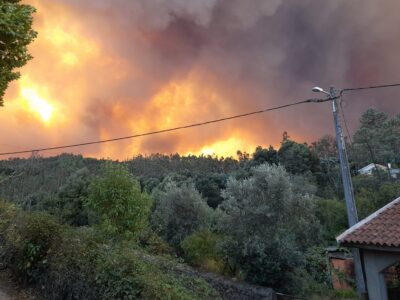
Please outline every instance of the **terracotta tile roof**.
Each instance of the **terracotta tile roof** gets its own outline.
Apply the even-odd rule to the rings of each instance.
[[[337,237],[337,240],[340,244],[350,246],[367,246],[390,247],[400,247],[400,198],[398,198],[363,220],[358,223]]]

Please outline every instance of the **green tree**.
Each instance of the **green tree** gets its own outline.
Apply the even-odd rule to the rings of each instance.
[[[278,152],[271,146],[270,145],[268,149],[265,149],[260,146],[258,146],[253,154],[253,159],[254,165],[257,165],[265,163],[274,164],[278,164]]]
[[[282,142],[281,147],[278,152],[279,163],[283,165],[288,172],[294,174],[302,174],[308,172],[316,173],[320,171],[319,164],[319,160],[316,154],[305,144],[300,144],[286,138]]]
[[[158,190],[154,192],[155,208],[151,218],[152,228],[158,233],[169,243],[179,249],[182,241],[188,236],[199,230],[208,229],[211,223],[213,211],[192,184],[188,183],[184,183],[179,187],[177,183],[170,181],[164,185],[163,190]]]
[[[312,151],[321,159],[337,159],[338,156],[337,145],[336,141],[334,137],[330,135],[326,135],[321,138],[312,144],[311,147]]]
[[[383,158],[382,155],[384,151],[385,144],[381,142],[385,129],[385,124],[388,119],[387,115],[381,112],[379,112],[373,109],[368,109],[362,116],[360,120],[360,127],[354,136],[354,148],[352,152],[352,156],[359,164],[361,166],[371,163],[382,163]]]
[[[220,255],[217,251],[217,244],[220,238],[219,236],[213,233],[208,230],[202,230],[187,237],[181,244],[182,249],[183,249],[186,261],[193,265],[193,266],[202,268],[208,271],[218,272],[222,272],[223,264],[222,259]]]
[[[3,98],[6,90],[10,82],[19,78],[20,73],[14,70],[25,65],[32,57],[28,52],[27,46],[33,41],[36,36],[36,32],[32,28],[33,17],[32,16],[35,10],[32,6],[21,4],[19,0],[0,0],[0,106],[3,106]]]
[[[70,225],[77,226],[81,226],[88,225],[88,215],[87,210],[84,204],[88,196],[88,192],[91,176],[89,171],[86,167],[81,169],[80,169],[71,175],[67,180],[66,184],[60,188],[58,196],[60,204],[60,217],[62,221]]]
[[[400,196],[400,182],[395,182],[393,183],[384,183],[377,189],[365,187],[360,189],[360,191],[356,195],[356,202],[358,207],[359,213],[359,218],[364,218],[394,200]]]
[[[317,216],[322,226],[322,233],[323,239],[329,243],[335,242],[336,236],[348,228],[348,225],[346,207],[344,201],[340,201],[335,199],[319,199],[317,202],[316,216]]]
[[[212,174],[208,173],[203,175],[196,178],[195,183],[196,188],[207,201],[207,203],[210,207],[215,208],[223,201],[221,194],[221,190],[226,187],[227,176],[222,174]]]
[[[252,282],[276,288],[282,290],[289,285],[290,275],[294,270],[305,264],[303,254],[310,245],[315,245],[320,241],[319,232],[319,224],[315,216],[315,203],[311,196],[294,186],[290,176],[282,166],[264,164],[252,169],[252,174],[250,178],[240,180],[232,179],[228,182],[224,195],[225,201],[219,206],[225,215],[220,218],[220,231],[226,238],[221,247],[227,261],[233,270],[238,268],[244,272],[247,279]]]
[[[385,135],[385,141],[389,148],[390,146],[390,157],[388,158],[388,162],[391,162],[397,165],[397,167],[400,167],[400,114],[397,115],[397,116],[393,118],[388,121],[388,128]]]
[[[390,119],[387,114],[378,111],[373,109],[368,109],[361,118],[360,123],[360,127],[354,135],[354,141],[351,153],[351,157],[357,167],[362,167],[370,163],[374,163],[386,165],[387,163],[400,164],[400,115]]]
[[[87,205],[92,210],[100,220],[102,228],[108,233],[127,234],[136,234],[146,227],[148,219],[151,203],[150,197],[145,193],[141,193],[140,186],[138,182],[128,171],[124,166],[115,163],[107,162],[101,171],[101,175],[94,178],[89,187],[89,195],[87,201]]]

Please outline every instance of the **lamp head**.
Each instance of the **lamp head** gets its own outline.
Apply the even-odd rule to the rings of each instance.
[[[312,90],[314,92],[324,92],[322,88],[318,87],[313,87]]]

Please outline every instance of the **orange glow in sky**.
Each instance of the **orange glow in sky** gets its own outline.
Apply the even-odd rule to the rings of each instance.
[[[21,95],[26,102],[27,107],[28,106],[29,110],[36,114],[38,114],[42,120],[44,122],[48,123],[51,119],[53,115],[54,111],[53,107],[49,102],[38,95],[37,91],[31,88],[30,88],[25,87],[21,88]]]
[[[256,145],[255,144],[251,145],[243,139],[240,139],[234,136],[233,137],[223,140],[214,143],[209,145],[204,146],[200,151],[195,154],[209,155],[213,156],[217,155],[220,156],[227,157],[231,156],[241,149],[249,149],[250,152],[255,149]]]
[[[176,72],[174,62],[184,44],[177,46],[177,41],[167,37],[156,27],[150,27],[144,30],[138,20],[126,20],[120,24],[118,20],[102,14],[102,11],[88,15],[80,11],[80,3],[74,1],[50,0],[24,0],[37,8],[34,25],[39,36],[29,48],[34,58],[21,70],[22,77],[10,85],[5,98],[5,107],[0,109],[0,124],[7,124],[7,131],[1,132],[1,139],[7,147],[0,145],[0,150],[8,151],[57,146],[131,135],[202,122],[262,108],[268,104],[268,97],[263,94],[264,102],[251,102],[252,97],[239,85],[223,82],[222,78],[209,76],[208,71],[201,63],[195,64],[186,71]],[[236,157],[237,150],[252,153],[257,145],[278,144],[282,133],[273,128],[277,121],[265,116],[217,124],[116,143],[66,150],[85,155],[123,159],[140,154],[163,153],[199,154]],[[229,66],[235,73],[238,68],[233,61]],[[189,57],[183,64],[190,65],[195,58]],[[189,49],[180,56],[192,55],[193,50]],[[48,153],[54,156],[62,151]]]

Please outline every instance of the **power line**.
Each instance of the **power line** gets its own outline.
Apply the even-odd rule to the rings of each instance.
[[[344,93],[342,92],[353,91],[363,90],[374,89],[384,88],[393,87],[399,87],[400,85],[400,83],[395,83],[397,84],[380,85],[372,86],[363,87],[351,88],[346,88],[341,90],[340,94]]]
[[[261,110],[222,118],[198,123],[171,128],[154,131],[127,136],[109,139],[86,142],[79,143],[59,146],[41,148],[10,152],[0,153],[0,156],[22,154],[32,153],[52,150],[56,150],[79,147],[91,145],[98,144],[113,142],[147,136],[169,132],[192,128],[225,121],[241,118],[272,111],[308,103],[320,103],[330,101],[339,97],[334,98],[320,99],[309,99],[297,102],[274,107]]]
[[[400,83],[398,83],[394,84],[379,85],[362,87],[351,88],[347,88],[343,89],[340,91],[340,95],[339,97],[341,101],[339,101],[339,106],[340,104],[341,111],[343,118],[344,123],[347,133],[348,137],[352,144],[352,138],[350,134],[349,128],[347,122],[342,104],[343,96],[344,92],[351,91],[356,91],[365,90],[376,89],[394,87],[400,87]]]
[[[279,106],[262,110],[232,116],[198,123],[182,126],[166,129],[144,133],[128,136],[102,140],[65,145],[60,146],[50,147],[41,148],[10,152],[0,153],[0,156],[20,154],[35,153],[44,151],[65,149],[105,143],[137,138],[152,135],[169,132],[212,124],[221,122],[245,117],[281,109],[302,104],[309,103],[320,103],[337,99],[341,98],[344,92],[351,91],[374,89],[393,87],[399,87],[400,83],[394,84],[372,86],[364,87],[352,88],[348,88],[342,89],[337,97],[332,98],[332,97],[324,99],[309,99],[297,102]]]

